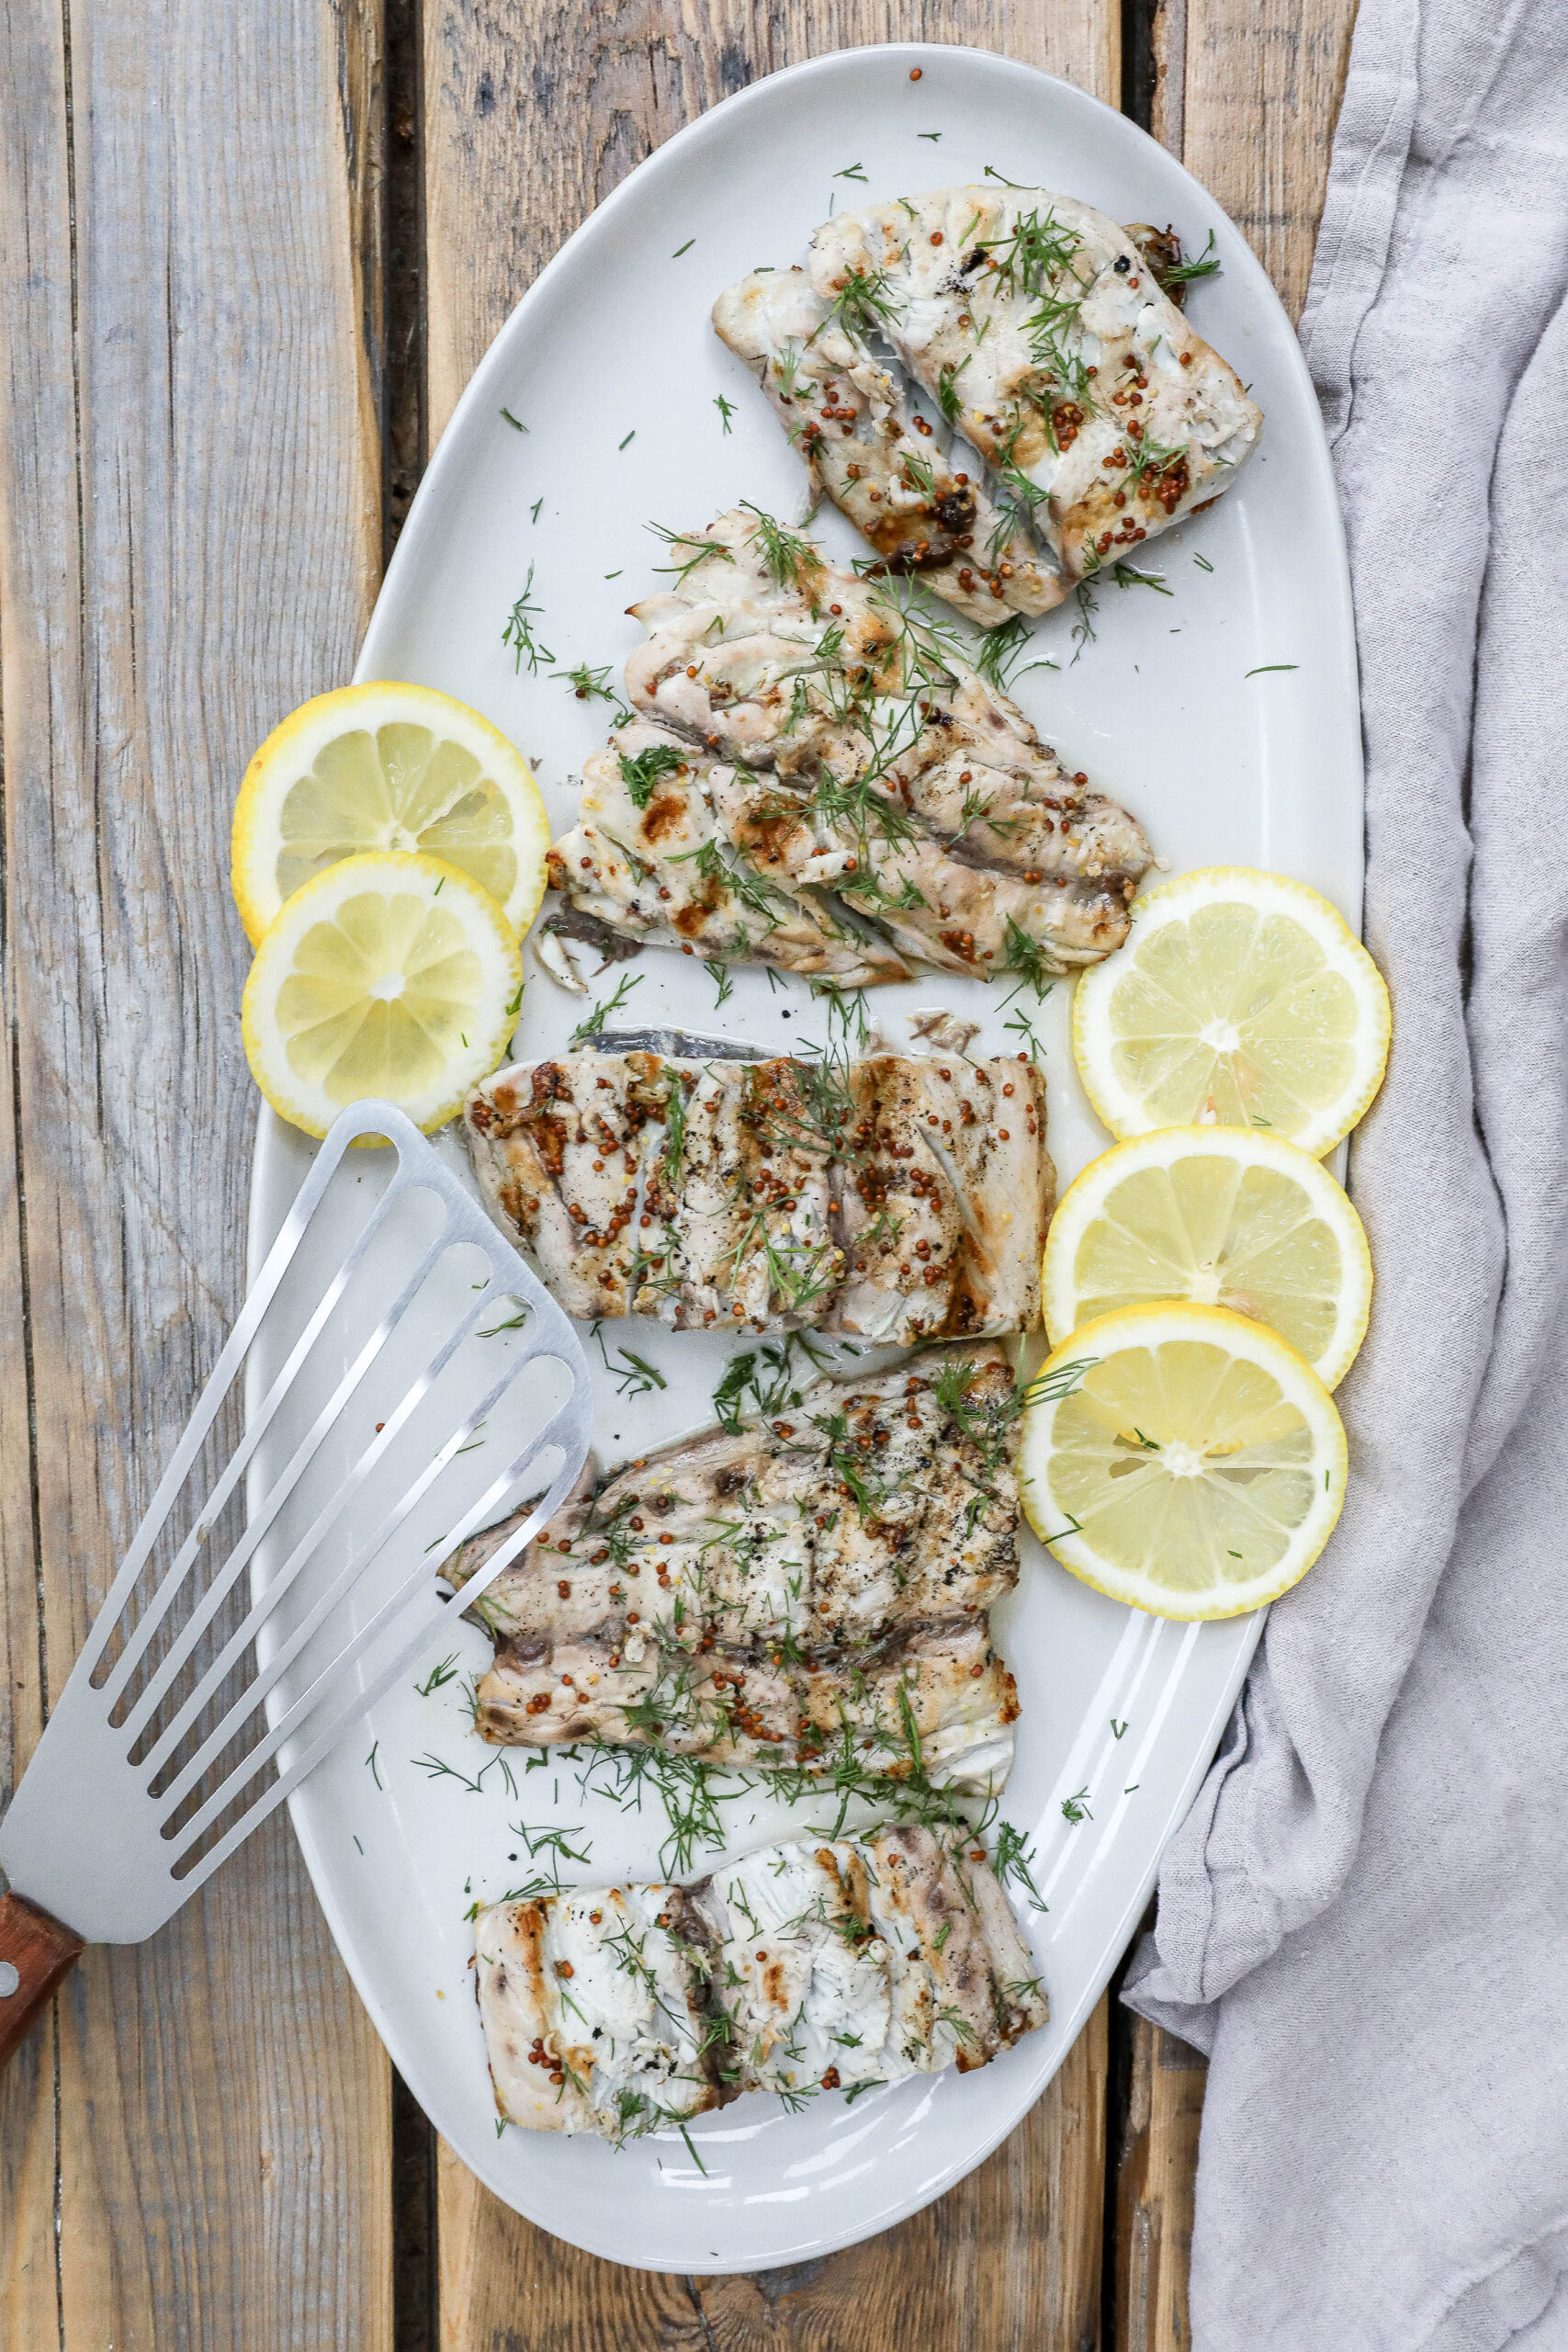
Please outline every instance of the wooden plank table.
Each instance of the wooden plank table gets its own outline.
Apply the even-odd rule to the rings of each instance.
[[[141,1502],[237,1301],[254,1106],[236,1017],[246,949],[225,888],[229,812],[245,757],[281,712],[348,674],[388,552],[430,447],[495,328],[570,229],[642,157],[701,108],[773,68],[838,47],[912,36],[1006,50],[1135,113],[1214,190],[1300,310],[1348,52],[1354,0],[832,0],[791,11],[750,1],[179,0],[168,10],[96,0],[7,0],[0,9],[0,1804],[30,1753]],[[286,1827],[276,1821],[166,1931],[135,1951],[90,1954],[0,2086],[0,2352],[534,2352],[791,2346],[794,2352],[1174,2352],[1190,2342],[1184,2289],[1203,2068],[1186,2048],[1102,2002],[1051,2091],[999,2152],[946,2199],[882,2239],[795,2271],[706,2282],[627,2272],[572,2252],[505,2211],[432,2136],[391,2072],[334,1955]]]

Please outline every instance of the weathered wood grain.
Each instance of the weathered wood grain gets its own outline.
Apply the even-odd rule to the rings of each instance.
[[[1053,71],[1117,105],[1121,80],[1121,10],[1117,0],[821,0],[810,9],[769,7],[744,0],[687,0],[678,8],[623,0],[585,11],[570,0],[429,0],[425,19],[425,159],[430,440],[437,438],[474,367],[513,306],[570,232],[630,169],[692,117],[763,74],[812,55],[891,40],[931,40],[998,51]]]
[[[1115,2352],[1190,2352],[1188,2288],[1200,2126],[1207,2064],[1196,2050],[1143,2018],[1131,2018],[1131,2091],[1114,2194]]]
[[[34,0],[0,13],[0,677],[4,699],[6,1075],[0,1199],[6,1772],[23,1762],[240,1295],[253,1101],[238,1038],[243,941],[225,888],[229,810],[245,757],[279,714],[348,672],[379,565],[373,153],[378,9],[355,0],[260,8],[179,0],[164,11]],[[389,2343],[386,2063],[334,1958],[286,1828],[277,1821],[161,1936],[131,1952],[90,1954],[10,2075],[0,2109],[0,2275],[5,2352],[380,2349]]]
[[[659,2346],[660,2352],[1094,2352],[1100,2342],[1108,2004],[1102,2000],[1050,2090],[999,2151],[947,2196],[889,2233],[825,2260],[758,2275],[703,2279],[626,2270],[577,2252],[506,2211],[444,2145],[441,2154],[441,2352],[582,2352],[582,2346]]]
[[[1243,231],[1267,268],[1294,320],[1304,301],[1356,13],[1355,0],[1158,0],[1155,27],[1156,78],[1152,128],[1213,193]]]

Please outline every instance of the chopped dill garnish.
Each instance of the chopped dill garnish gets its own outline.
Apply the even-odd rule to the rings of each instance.
[[[499,413],[513,428],[520,433],[526,433],[530,430],[524,423],[513,415],[508,407],[503,405]]]
[[[433,1668],[426,1680],[413,1686],[417,1695],[426,1698],[456,1678],[457,1671],[457,1654],[452,1653]]]
[[[937,397],[942,414],[950,424],[957,422],[962,407],[962,399],[957,390],[956,379],[969,364],[970,356],[966,355],[964,360],[954,365],[951,363],[944,364],[938,374]]]
[[[859,162],[832,174],[831,177],[863,182],[866,182],[866,175],[863,166]]]
[[[721,393],[716,396],[714,403],[720,414],[724,435],[728,435],[732,431],[731,421],[736,410],[734,405]]]
[[[716,985],[716,1010],[722,1006],[733,993],[733,985],[727,967],[723,963],[714,959],[705,959],[703,967]]]
[[[1125,589],[1142,585],[1167,596],[1172,595],[1173,592],[1167,586],[1164,576],[1145,573],[1124,560],[1118,560],[1112,569],[1111,577],[1118,588]]]
[[[633,428],[618,446],[618,449],[623,452],[636,436],[636,428]]]
[[[894,318],[895,311],[888,295],[886,275],[881,271],[868,273],[851,268],[844,283],[829,306],[829,319],[853,335],[865,338]]]
[[[595,668],[583,662],[570,669],[558,669],[552,673],[553,677],[564,679],[572,685],[578,699],[588,701],[603,699],[614,706],[618,705],[619,697],[606,683],[611,673],[612,665],[607,663]]]
[[[638,1396],[667,1388],[667,1381],[662,1374],[628,1348],[618,1351],[619,1362],[613,1362],[605,1346],[601,1323],[597,1321],[592,1326],[592,1336],[597,1341],[605,1368],[616,1381],[618,1396]]]
[[[765,1343],[759,1351],[744,1352],[732,1360],[712,1395],[713,1408],[722,1426],[732,1434],[739,1432],[744,1413],[769,1421],[784,1409],[800,1406],[805,1387],[827,1369],[827,1361],[805,1333],[790,1332],[778,1343]],[[804,1359],[808,1370],[798,1374],[795,1368],[796,1354]]]
[[[640,811],[648,808],[660,777],[682,768],[685,763],[683,754],[675,745],[653,743],[633,757],[620,752],[618,758],[621,775],[635,807]]]
[[[692,248],[695,242],[695,237],[687,240],[685,243],[672,254],[671,258],[680,258]]]

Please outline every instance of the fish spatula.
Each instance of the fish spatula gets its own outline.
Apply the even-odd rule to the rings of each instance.
[[[581,1344],[560,1309],[432,1145],[391,1105],[371,1100],[344,1112],[324,1141],[269,1251],[0,1826],[0,2064],[88,1940],[135,1943],[154,1932],[316,1766],[444,1629],[454,1593],[436,1573],[465,1539],[534,1491],[533,1508],[462,1590],[465,1604],[479,1597],[541,1527],[579,1479],[591,1438],[592,1397]],[[358,1138],[385,1139],[391,1150],[344,1158]]]

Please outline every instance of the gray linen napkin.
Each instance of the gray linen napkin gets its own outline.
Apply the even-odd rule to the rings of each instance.
[[[1506,2344],[1568,2349],[1568,8],[1562,0],[1362,0],[1303,339],[1334,443],[1357,601],[1368,775],[1367,938],[1394,992],[1394,1049],[1383,1093],[1354,1143],[1352,1185],[1371,1234],[1380,1283],[1369,1342],[1342,1392],[1354,1470],[1343,1524],[1313,1575],[1276,1610],[1221,1755],[1163,1866],[1157,1927],[1130,1972],[1132,2005],[1211,2052],[1191,2274],[1195,2352],[1486,2352]]]

